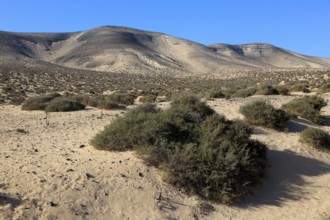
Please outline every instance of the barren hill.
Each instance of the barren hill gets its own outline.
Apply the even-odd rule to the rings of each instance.
[[[86,69],[111,72],[141,74],[150,73],[175,75],[173,76],[191,75],[219,74],[223,71],[234,69],[269,68],[315,68],[330,69],[330,59],[301,55],[272,45],[259,43],[238,45],[218,44],[207,46],[191,41],[174,37],[164,34],[122,27],[103,26],[86,31],[69,33],[22,33],[0,32],[0,58],[30,59],[48,62],[62,66],[80,69]]]

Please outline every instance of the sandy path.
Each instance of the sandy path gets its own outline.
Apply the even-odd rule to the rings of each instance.
[[[147,167],[131,152],[116,153],[94,150],[87,142],[106,125],[123,112],[119,111],[106,111],[103,117],[99,119],[100,111],[95,109],[69,113],[51,113],[49,117],[49,126],[46,126],[45,113],[39,111],[33,112],[22,112],[19,107],[7,106],[0,106],[0,137],[1,141],[0,162],[0,218],[8,219],[167,219],[319,219],[321,214],[330,210],[330,154],[316,151],[298,142],[298,131],[305,127],[307,122],[303,120],[289,123],[289,131],[285,133],[267,129],[257,128],[253,137],[267,144],[269,148],[270,169],[264,184],[250,196],[234,207],[212,204],[216,211],[205,217],[198,208],[199,199],[182,194],[162,182],[159,173],[155,168]],[[232,119],[242,117],[237,113],[239,105],[257,97],[247,99],[210,101],[209,104],[219,112]],[[279,105],[293,97],[269,97],[272,104]],[[330,132],[330,125],[328,121],[322,128]],[[160,202],[156,199],[161,191],[164,199]],[[323,114],[330,115],[330,107],[326,107]]]

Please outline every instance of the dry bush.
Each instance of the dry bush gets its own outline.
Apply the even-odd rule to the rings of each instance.
[[[241,121],[229,121],[224,117],[216,114],[211,108],[194,96],[184,95],[174,100],[169,110],[161,111],[152,105],[144,105],[133,110],[122,117],[115,120],[91,140],[91,144],[97,149],[122,151],[136,149],[148,165],[155,165],[166,172],[164,180],[190,193],[195,194],[203,198],[227,204],[233,203],[249,192],[252,186],[259,184],[264,175],[266,166],[266,146],[258,142],[250,140],[251,128]]]
[[[285,123],[289,120],[289,116],[282,110],[278,109],[276,109],[270,104],[264,101],[260,100],[256,100],[246,104],[240,107],[239,112],[244,115],[247,122],[254,125],[262,126],[270,128],[280,129],[284,127]]]
[[[327,149],[325,150],[330,150],[330,135],[326,132],[320,129],[316,128],[306,128],[300,135],[300,140],[301,142],[306,143],[316,148]]]
[[[283,105],[282,108],[285,111],[289,114],[293,116],[299,116],[306,119],[311,121],[317,124],[322,124],[326,118],[320,114],[320,112],[321,108],[327,105],[324,99],[320,97],[316,96],[306,96],[301,98],[297,98]]]

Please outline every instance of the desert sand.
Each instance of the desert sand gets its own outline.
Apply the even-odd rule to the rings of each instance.
[[[269,147],[268,156],[270,163],[269,171],[262,185],[242,201],[233,206],[226,206],[202,201],[197,197],[187,195],[163,182],[161,172],[155,168],[144,165],[134,152],[108,152],[96,150],[88,144],[90,139],[114,119],[122,115],[125,111],[105,111],[101,118],[99,109],[89,108],[83,111],[63,113],[51,113],[46,116],[43,111],[23,112],[19,106],[4,105],[0,107],[0,137],[1,141],[0,162],[0,219],[7,219],[320,219],[323,213],[330,213],[330,153],[318,151],[300,143],[298,139],[300,131],[309,126],[316,126],[303,119],[290,120],[286,133],[257,127],[252,137],[265,143]],[[239,106],[253,99],[266,97],[255,96],[244,99],[234,99],[230,100],[218,99],[208,102],[215,110],[231,119],[242,118],[238,111]],[[278,107],[295,96],[270,96],[266,98],[274,105]],[[324,125],[319,127],[330,132],[330,120],[329,117]],[[323,114],[330,115],[330,106],[323,108]],[[323,97],[329,101],[330,93]],[[160,103],[165,108],[169,103]]]

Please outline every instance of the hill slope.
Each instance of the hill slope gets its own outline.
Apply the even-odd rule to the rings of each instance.
[[[31,59],[44,61],[63,66],[81,69],[87,69],[112,72],[120,72],[140,74],[149,73],[166,73],[172,75],[192,75],[217,74],[226,69],[267,68],[330,68],[330,59],[306,56],[267,44],[248,44],[238,45],[218,44],[207,46],[191,41],[170,36],[165,34],[120,27],[105,26],[86,31],[69,33],[22,33],[0,32],[0,58]]]

